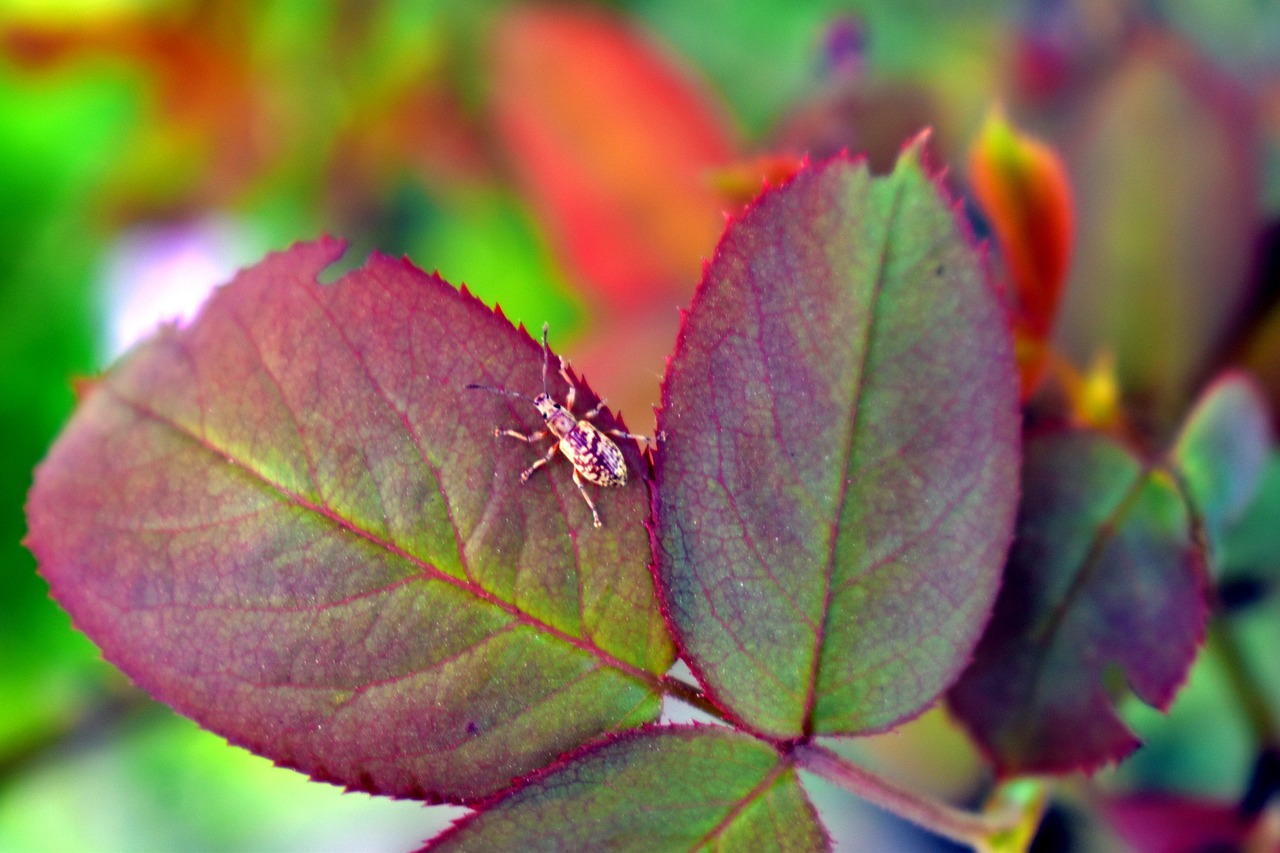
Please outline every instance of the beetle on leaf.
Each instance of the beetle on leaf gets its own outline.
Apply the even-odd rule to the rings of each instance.
[[[572,464],[574,483],[591,511],[595,528],[600,528],[602,524],[598,512],[583,483],[583,478],[600,486],[624,486],[627,481],[626,462],[616,443],[590,421],[606,406],[603,399],[579,419],[572,414],[578,388],[568,371],[569,363],[563,356],[559,356],[559,372],[570,388],[563,406],[554,400],[548,391],[549,351],[547,342],[548,324],[544,322],[542,333],[542,345],[544,360],[542,371],[543,392],[532,399],[501,387],[477,384],[466,384],[467,389],[488,391],[528,401],[536,407],[546,424],[544,428],[528,435],[512,429],[495,428],[494,437],[508,436],[533,444],[552,434],[557,440],[538,460],[520,474],[522,484],[537,470],[551,461],[558,449]],[[618,438],[651,442],[652,438],[611,428],[608,433]]]

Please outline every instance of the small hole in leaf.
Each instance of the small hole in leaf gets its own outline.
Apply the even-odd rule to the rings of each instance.
[[[368,253],[356,251],[349,246],[342,256],[334,261],[318,273],[316,278],[319,283],[326,286],[335,283],[348,273],[363,266]]]

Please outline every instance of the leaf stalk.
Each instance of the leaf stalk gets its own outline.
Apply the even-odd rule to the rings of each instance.
[[[1006,797],[997,797],[987,812],[975,813],[960,809],[934,798],[905,789],[850,762],[827,747],[811,742],[798,744],[791,754],[797,766],[840,786],[871,803],[944,838],[982,850],[1004,849],[998,839],[1016,833],[1029,816],[1038,821],[1040,807],[1030,809]],[[1043,793],[1040,785],[1038,801],[1042,805]]]

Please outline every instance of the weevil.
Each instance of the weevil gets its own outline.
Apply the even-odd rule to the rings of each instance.
[[[532,399],[498,386],[467,384],[466,389],[488,391],[527,401],[536,407],[547,426],[529,435],[510,429],[495,428],[494,437],[512,437],[533,445],[551,434],[556,440],[537,461],[519,475],[521,483],[527,482],[531,475],[552,460],[558,450],[572,463],[574,483],[590,510],[595,528],[603,527],[597,509],[586,489],[582,478],[601,486],[624,486],[628,480],[625,460],[617,444],[591,421],[606,406],[603,399],[579,419],[572,414],[578,388],[569,372],[569,363],[563,356],[559,356],[559,373],[570,387],[563,406],[553,398],[548,389],[549,351],[547,342],[548,324],[544,323],[542,331],[543,364],[542,369],[543,392]],[[618,438],[651,441],[649,437],[611,428],[607,433]]]

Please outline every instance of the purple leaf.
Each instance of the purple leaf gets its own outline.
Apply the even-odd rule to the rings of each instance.
[[[465,801],[483,797],[600,734],[654,719],[659,707],[658,679],[673,658],[648,571],[647,492],[638,482],[596,494],[606,527],[596,530],[561,458],[522,487],[517,476],[536,456],[528,444],[493,437],[494,426],[529,431],[542,422],[531,404],[463,389],[468,382],[498,384],[528,395],[541,391],[541,347],[471,296],[402,262],[380,256],[328,287],[314,277],[343,252],[341,243],[325,240],[272,255],[217,292],[189,328],[167,328],[135,349],[96,383],[39,469],[28,505],[29,540],[55,596],[110,659],[152,694],[232,741],[325,781],[398,796]],[[634,474],[642,460],[630,443],[624,451]]]
[[[427,847],[438,851],[545,850],[687,850],[702,849],[808,851],[829,849],[829,842],[790,761],[767,744],[722,727],[662,727],[630,732],[586,749],[463,820]]]
[[[727,230],[695,298],[667,373],[659,425],[667,436],[656,461],[655,530],[657,573],[674,629],[692,667],[715,700],[747,726],[775,738],[883,730],[921,711],[952,682],[968,659],[993,602],[1014,516],[1018,451],[1017,390],[1003,315],[953,212],[918,161],[918,143],[907,150],[891,177],[871,179],[864,165],[840,159],[802,171],[790,184],[767,192]]]
[[[993,617],[972,664],[949,694],[952,708],[1005,775],[1094,769],[1128,754],[1139,742],[1113,710],[1111,671],[1123,677],[1140,699],[1159,709],[1167,708],[1192,663],[1204,633],[1206,615],[1204,557],[1193,534],[1187,507],[1169,472],[1147,468],[1123,446],[1098,434],[1074,430],[1040,437],[1027,444],[1017,534]]]

